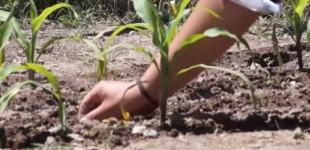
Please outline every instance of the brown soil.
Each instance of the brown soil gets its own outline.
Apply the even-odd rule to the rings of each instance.
[[[297,71],[296,56],[295,52],[290,51],[290,45],[284,46],[282,54],[285,64],[279,67],[270,47],[261,48],[255,46],[257,38],[251,42],[253,50],[239,52],[232,49],[214,64],[243,72],[249,77],[256,87],[256,95],[261,101],[263,106],[258,110],[254,110],[246,84],[237,77],[227,73],[211,70],[204,72],[196,79],[169,99],[168,104],[168,126],[164,129],[159,128],[158,110],[149,116],[138,116],[127,122],[110,119],[101,122],[93,121],[86,124],[80,124],[77,118],[78,108],[80,101],[89,89],[96,83],[95,68],[95,60],[87,54],[91,52],[84,44],[71,41],[66,41],[55,44],[42,56],[41,62],[58,76],[62,90],[62,97],[66,104],[67,120],[67,132],[62,132],[55,129],[59,124],[57,116],[57,105],[52,96],[40,87],[34,88],[27,87],[15,97],[4,113],[0,114],[0,139],[2,148],[19,148],[52,146],[59,145],[84,149],[85,148],[103,149],[114,148],[122,149],[126,147],[130,149],[150,149],[163,141],[169,143],[157,148],[162,149],[176,149],[183,144],[177,145],[180,138],[185,137],[188,144],[190,149],[204,149],[206,145],[210,145],[210,149],[273,149],[264,144],[264,140],[274,140],[277,146],[287,142],[287,138],[291,138],[290,142],[297,142],[290,137],[291,132],[283,130],[301,127],[305,132],[310,130],[310,73]],[[131,52],[120,50],[112,53],[108,80],[136,80],[148,66],[148,61],[144,56]],[[115,42],[132,42],[144,45],[153,52],[157,53],[149,39],[131,32],[120,37]],[[150,129],[155,129],[159,134],[158,140],[151,140],[141,135],[131,135],[132,128],[136,125],[143,125]],[[45,41],[48,37],[62,36],[72,33],[78,33],[78,29],[72,30],[49,27],[41,33],[40,40]],[[15,44],[10,44],[7,49],[8,55],[8,62],[21,62],[25,59],[22,52]],[[8,80],[0,86],[0,93],[2,93],[15,83],[23,80],[27,77],[25,72],[10,75]],[[263,144],[257,148],[250,145],[260,138]],[[309,55],[304,56],[306,68],[310,68],[309,63]],[[310,144],[301,140],[295,145],[301,144],[301,149],[306,148],[305,144]],[[46,84],[46,80],[40,76],[35,76],[41,83]],[[280,130],[277,132],[253,132],[262,130]],[[95,26],[98,31],[106,29],[106,26]],[[286,149],[285,145],[278,147],[268,143],[276,149]],[[194,144],[203,138],[205,142]],[[303,53],[309,53],[308,48]],[[74,133],[76,137],[69,136]],[[263,67],[258,67],[256,63]],[[241,133],[246,131],[251,133]],[[268,138],[263,137],[273,135]],[[93,32],[90,28],[89,33]]]

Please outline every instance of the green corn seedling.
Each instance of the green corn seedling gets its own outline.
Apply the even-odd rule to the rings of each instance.
[[[288,5],[292,7],[292,8],[291,12],[290,9],[286,10],[284,10],[285,17],[288,19],[289,24],[292,28],[292,31],[288,29],[289,28],[284,25],[279,24],[275,23],[277,24],[273,28],[278,27],[282,28],[287,31],[295,43],[294,48],[297,52],[298,64],[300,70],[304,69],[303,66],[304,66],[302,56],[302,47],[301,43],[302,39],[302,36],[307,25],[307,19],[308,19],[304,12],[306,7],[308,6],[310,1],[308,0],[286,0],[287,4]],[[273,34],[275,34],[275,29],[273,29]],[[276,45],[277,46],[276,49],[278,49],[278,46]],[[278,56],[278,60],[279,58],[281,56]],[[273,39],[274,41],[276,40],[274,39]]]
[[[176,10],[172,10],[174,17],[170,22],[167,27],[164,24],[156,10],[149,0],[140,0],[138,1],[134,1],[134,7],[139,17],[146,23],[133,24],[125,25],[128,27],[121,26],[119,30],[123,30],[129,27],[135,30],[139,29],[138,31],[142,29],[146,29],[153,33],[153,37],[152,35],[154,45],[159,48],[161,57],[159,65],[155,63],[160,74],[162,84],[161,85],[160,101],[161,123],[162,127],[165,123],[168,93],[167,93],[169,86],[169,69],[168,50],[170,45],[179,29],[179,27],[182,21],[191,11],[191,9],[187,9],[187,7],[190,3],[190,0],[184,0],[179,3],[178,6],[171,6],[176,8]],[[214,28],[209,30],[202,34],[193,35],[193,36],[184,41],[182,46],[183,48],[200,40],[207,37],[226,36],[234,39],[242,43],[248,47],[248,45],[245,40],[234,35],[222,29]],[[206,13],[210,13],[215,15],[215,17],[220,17],[214,12],[206,8],[200,8],[206,11]],[[122,106],[121,110],[125,119],[127,119],[129,115]],[[182,52],[182,49],[178,53]]]
[[[11,13],[1,13],[0,11],[0,18],[4,18],[0,20],[5,20],[0,26],[0,67],[1,69],[3,65],[4,67],[5,59],[5,46],[9,40],[13,30],[12,25],[12,19],[14,11],[14,9],[17,4],[17,2],[15,2],[11,11]]]
[[[63,131],[65,128],[66,122],[65,107],[63,102],[61,98],[61,93],[57,77],[51,72],[46,69],[41,65],[39,64],[28,63],[23,65],[12,64],[8,64],[4,66],[4,67],[0,69],[0,84],[4,82],[9,75],[16,72],[26,70],[32,70],[45,76],[51,86],[51,89],[43,86],[43,88],[53,94],[54,98],[57,100],[58,106],[58,115]],[[23,82],[17,83],[10,88],[5,93],[1,95],[0,100],[0,112],[3,112],[5,109],[9,104],[12,99],[21,89],[27,85],[32,85],[39,86],[41,85],[37,82],[30,80],[28,80]]]
[[[41,53],[46,50],[45,49],[56,41],[60,39],[58,38],[54,38],[49,40],[45,43],[43,44],[42,48],[38,49],[39,55],[38,54],[35,58],[35,53],[37,49],[37,37],[43,22],[47,19],[48,16],[57,10],[64,8],[67,8],[73,11],[76,17],[78,17],[77,16],[72,6],[66,3],[59,3],[47,8],[43,10],[41,14],[38,14],[36,6],[33,0],[30,0],[30,9],[31,29],[31,37],[32,38],[28,39],[25,32],[22,28],[20,23],[14,18],[12,18],[12,24],[14,29],[16,33],[16,39],[21,48],[24,49],[26,56],[27,63],[37,63],[38,60],[41,55]],[[29,79],[33,80],[34,78],[34,73],[31,69],[29,72]],[[0,11],[0,13],[5,13],[4,11]]]
[[[12,31],[10,18],[12,17],[9,17],[8,20],[3,23],[0,27],[0,68],[4,65],[5,61],[5,46],[9,39]]]
[[[97,76],[98,82],[106,77],[107,68],[108,70],[107,66],[109,59],[109,53],[114,50],[121,48],[123,48],[136,51],[144,54],[148,56],[153,63],[155,60],[153,56],[150,52],[146,50],[142,47],[133,45],[134,44],[120,44],[112,45],[112,41],[123,31],[126,29],[133,29],[137,31],[143,32],[144,31],[140,28],[148,28],[145,24],[141,24],[137,23],[138,24],[134,24],[124,25],[116,29],[112,34],[107,40],[102,47],[101,47],[96,44],[96,40],[97,42],[99,38],[103,36],[104,32],[100,32],[96,37],[91,40],[87,39],[84,39],[84,41],[90,48],[94,50],[94,53],[91,55],[98,60],[97,72]]]

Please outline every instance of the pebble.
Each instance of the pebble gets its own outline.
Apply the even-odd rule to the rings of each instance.
[[[301,128],[299,126],[298,129],[297,127],[293,133],[293,138],[296,140],[300,139],[298,140],[304,140],[305,138],[305,137],[304,133],[303,133]]]
[[[257,68],[256,63],[251,63],[250,68],[251,71],[255,71]]]
[[[53,127],[49,129],[48,128],[48,132],[54,134],[60,132],[62,128],[61,129],[61,125]]]
[[[115,146],[122,145],[122,138],[120,136],[116,135],[112,135],[110,138],[110,144],[113,144],[113,148]]]
[[[118,119],[113,117],[111,118],[109,118],[102,121],[102,122],[107,124],[111,126],[117,124],[118,123]]]
[[[48,136],[45,142],[46,145],[55,145],[56,143],[56,139],[54,137],[50,136]]]
[[[297,82],[296,81],[292,81],[290,82],[289,83],[289,84],[292,88],[296,87]]]
[[[178,130],[174,129],[173,129],[167,134],[172,137],[177,137],[179,134]]]
[[[291,109],[288,113],[290,115],[297,115],[303,112],[303,109],[301,108],[295,108]]]
[[[152,129],[148,129],[143,131],[143,136],[146,137],[153,138],[157,138],[159,134],[158,133],[158,132]]]
[[[71,133],[71,134],[66,135],[76,141],[81,142],[85,139],[84,138],[78,134]]]
[[[131,133],[134,134],[144,134],[142,133],[146,130],[146,126],[143,126],[135,125],[133,128]]]

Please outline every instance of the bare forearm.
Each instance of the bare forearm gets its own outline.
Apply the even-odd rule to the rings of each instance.
[[[195,70],[181,76],[176,76],[176,73],[180,70],[196,64],[210,64],[234,44],[233,40],[226,37],[208,38],[201,40],[185,49],[183,53],[176,58],[176,54],[185,39],[194,34],[201,33],[210,28],[217,27],[223,28],[239,36],[243,34],[256,19],[259,14],[253,12],[247,9],[233,3],[227,0],[200,0],[193,12],[180,31],[172,43],[169,48],[170,75],[169,79],[169,95],[173,94],[176,90],[182,87],[199,74],[201,70]],[[159,96],[161,84],[160,78],[160,74],[154,65],[151,65],[145,73],[142,78],[143,81],[150,81],[146,86],[152,96],[158,98]],[[210,9],[218,14],[221,18],[220,20],[204,10],[204,8]],[[159,64],[160,57],[156,60]]]

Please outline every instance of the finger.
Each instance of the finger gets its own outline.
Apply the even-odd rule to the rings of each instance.
[[[100,106],[92,110],[81,118],[81,121],[86,120],[91,120],[95,119],[100,120],[104,118],[105,107],[105,103],[102,103]]]
[[[95,88],[93,89],[85,96],[80,105],[79,112],[79,118],[80,118],[94,109],[100,105],[101,104],[97,102],[100,101],[97,99],[101,98],[97,96],[97,93]]]

